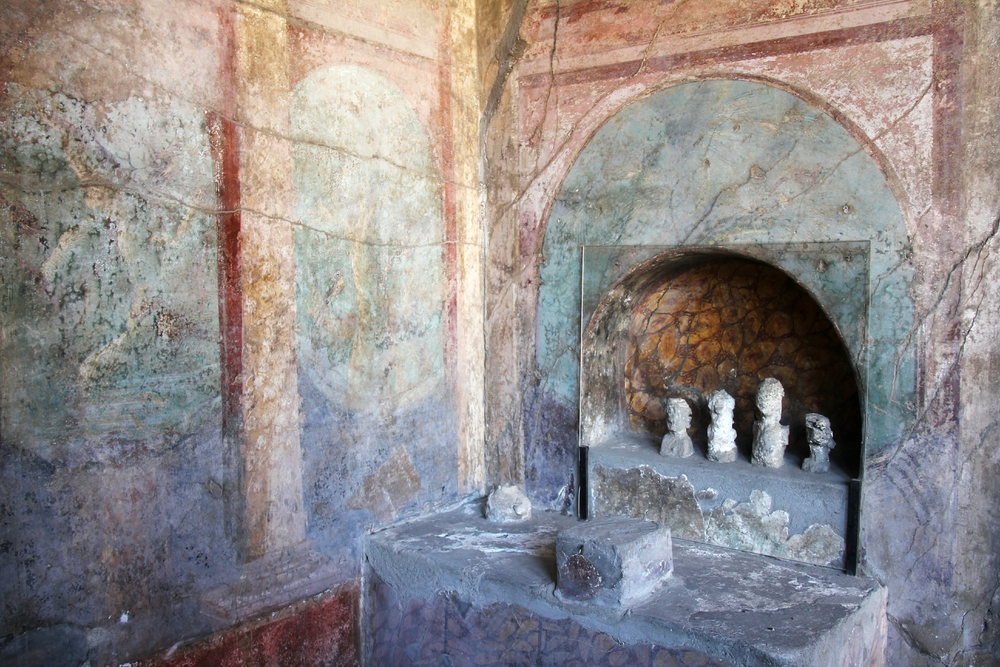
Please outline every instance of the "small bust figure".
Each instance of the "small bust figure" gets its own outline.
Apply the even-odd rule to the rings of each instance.
[[[765,378],[760,385],[756,399],[756,404],[760,415],[753,425],[752,464],[775,468],[782,467],[784,460],[784,452],[788,443],[789,427],[780,424],[780,420],[782,408],[783,388],[780,382],[773,378]]]
[[[675,457],[689,457],[694,453],[693,444],[687,430],[690,426],[692,415],[691,408],[684,398],[670,398],[667,403],[667,432],[662,438],[660,451],[661,455]]]
[[[830,471],[829,451],[836,446],[832,433],[832,429],[828,417],[815,413],[806,413],[807,440],[810,450],[810,457],[805,458],[802,464],[802,469],[808,472],[821,473]]]
[[[720,462],[734,462],[737,457],[737,450],[735,442],[736,432],[733,426],[733,413],[735,405],[734,399],[724,390],[719,389],[710,395],[708,406],[711,412],[711,422],[707,429],[708,439],[708,460]]]

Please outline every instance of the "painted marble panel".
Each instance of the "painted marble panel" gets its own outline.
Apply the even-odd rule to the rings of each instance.
[[[619,66],[624,76],[635,75],[641,68],[640,61],[659,57],[666,53],[688,52],[759,40],[763,35],[771,39],[880,21],[927,10],[923,2],[880,2],[876,0],[797,0],[793,2],[749,2],[742,0],[690,0],[686,2],[624,2],[617,0],[543,0],[534,4],[522,28],[530,45],[527,51],[527,69],[533,73],[548,72],[550,59],[557,71],[569,71],[596,66]],[[552,46],[553,34],[558,37],[556,45]]]
[[[679,6],[671,3],[643,6],[639,3],[609,1],[601,2],[589,2],[584,0],[575,2],[538,2],[536,20],[542,23],[558,19],[565,22],[568,28],[577,31],[565,39],[572,44],[609,38],[601,29],[611,23],[621,32],[620,41],[629,41],[625,37],[635,38],[641,32],[650,33],[657,28],[666,34],[689,33],[694,32],[705,33],[763,23],[769,23],[872,4],[878,0],[800,0],[796,2],[750,3],[740,0],[692,1]],[[632,12],[636,14],[631,21],[613,21],[612,16]]]
[[[367,577],[366,604],[370,611],[369,654],[372,664],[388,667],[435,667],[447,665],[456,667],[524,665],[618,667],[624,665],[659,667],[727,667],[731,663],[689,648],[656,646],[646,643],[626,644],[606,633],[585,626],[571,618],[549,619],[514,604],[494,604],[478,607],[459,598],[454,592],[443,592],[430,599],[402,599],[392,587],[373,572]]]
[[[219,411],[219,367],[217,271],[213,171],[204,116],[196,108],[180,100],[135,98],[92,105],[66,94],[30,89],[9,82],[0,110],[0,163],[6,175],[0,193],[0,282],[4,285],[0,309],[3,439],[43,457],[78,464],[129,455],[141,449],[160,451],[199,428]]]
[[[914,348],[907,337],[914,319],[909,284],[913,274],[903,217],[877,164],[847,132],[830,117],[789,93],[754,82],[713,80],[680,85],[657,92],[630,105],[606,122],[578,157],[553,204],[545,232],[539,287],[536,355],[541,389],[569,407],[575,403],[578,379],[577,337],[580,324],[580,245],[661,245],[671,247],[834,241],[871,241],[871,320],[869,324],[869,348],[872,370],[869,380],[869,400],[885,408],[869,434],[868,447],[878,449],[896,441],[914,409]]]
[[[292,113],[296,231],[295,236],[299,387],[303,402],[302,438],[311,535],[324,549],[354,551],[354,540],[367,522],[390,520],[422,499],[454,495],[456,488],[457,431],[454,401],[445,372],[445,233],[440,181],[435,171],[429,139],[415,111],[397,87],[379,73],[353,64],[322,67],[305,77],[294,89]]]

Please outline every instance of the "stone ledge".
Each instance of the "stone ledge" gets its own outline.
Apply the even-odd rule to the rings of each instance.
[[[849,528],[850,477],[838,468],[819,474],[802,471],[801,460],[786,453],[785,466],[775,469],[753,466],[742,453],[734,463],[710,462],[700,450],[687,459],[659,456],[655,440],[624,432],[601,445],[589,448],[590,482],[590,504],[593,516],[620,515],[656,521],[670,527],[673,537],[702,541],[795,560],[843,568],[846,563],[844,550]],[[766,507],[754,508],[764,521],[760,531],[734,532],[726,519],[739,503],[752,504],[762,493],[767,495]],[[772,512],[785,512],[785,535],[778,534]],[[643,470],[653,472],[644,476],[640,485],[635,478]],[[822,529],[821,539],[808,539]],[[749,507],[743,507],[737,512],[745,514]]]
[[[280,608],[332,588],[342,581],[340,573],[326,556],[315,551],[311,542],[306,541],[288,548],[272,552],[243,566],[243,572],[236,582],[208,591],[200,600],[200,609],[203,614],[223,624],[236,623],[274,609]]]
[[[516,525],[494,525],[483,519],[480,504],[474,503],[459,509],[389,528],[366,538],[366,565],[402,598],[429,600],[442,591],[452,591],[463,603],[480,609],[496,603],[517,604],[547,619],[571,618],[583,626],[607,633],[623,643],[692,648],[740,667],[882,665],[885,642],[886,590],[874,582],[827,569],[677,539],[673,539],[674,576],[644,602],[627,610],[561,600],[555,596],[555,534],[580,523],[575,518],[541,511],[532,520]]]

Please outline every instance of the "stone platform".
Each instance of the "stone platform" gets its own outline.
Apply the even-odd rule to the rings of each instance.
[[[811,473],[801,470],[801,459],[786,453],[784,466],[775,469],[752,465],[742,452],[734,463],[711,462],[699,447],[690,458],[661,457],[656,440],[630,433],[622,433],[600,445],[589,448],[591,516],[619,515],[660,522],[671,529],[673,536],[816,564],[845,568],[846,543],[849,532],[849,503],[850,477],[835,465],[826,473]]]
[[[483,520],[481,502],[384,530],[366,538],[366,607],[371,613],[365,648],[369,665],[505,664],[519,650],[528,664],[605,664],[594,652],[604,646],[618,656],[608,664],[644,663],[659,650],[681,665],[788,666],[881,665],[885,641],[885,590],[873,582],[820,567],[794,563],[678,539],[673,539],[674,575],[645,601],[624,610],[558,599],[555,594],[556,570],[554,546],[557,532],[579,524],[575,518],[542,511],[523,524],[493,524]]]

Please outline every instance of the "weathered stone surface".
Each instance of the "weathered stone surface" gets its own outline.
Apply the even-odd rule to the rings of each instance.
[[[843,559],[845,540],[828,524],[811,524],[803,533],[789,536],[790,514],[784,510],[772,510],[772,499],[765,491],[753,490],[748,503],[726,498],[722,505],[708,512],[705,522],[705,540],[709,543],[819,565],[841,566]]]
[[[756,405],[760,417],[753,424],[752,464],[774,468],[780,468],[784,463],[784,456],[788,441],[789,427],[780,424],[784,391],[780,382],[773,378],[764,378],[757,391]]]
[[[597,517],[610,514],[657,521],[671,528],[673,536],[816,564],[843,567],[847,521],[849,477],[835,469],[823,474],[807,473],[793,459],[779,469],[753,466],[743,457],[724,467],[697,455],[686,460],[658,456],[655,440],[624,437],[608,446],[590,449],[592,510]]]
[[[704,518],[695,495],[695,489],[685,476],[673,477],[664,477],[648,466],[619,469],[604,466],[594,461],[591,478],[591,492],[592,510],[596,516],[616,515],[654,521],[669,527],[675,537],[697,540],[704,539]]]
[[[694,450],[692,441],[687,431],[691,424],[691,409],[687,401],[682,398],[672,398],[667,400],[666,416],[667,420],[667,431],[661,441],[660,454],[664,456],[685,458],[693,455]]]
[[[507,523],[524,521],[531,518],[532,510],[531,501],[519,487],[511,485],[503,485],[494,490],[488,497],[486,503],[486,518],[490,521],[500,523]]]
[[[568,600],[618,606],[635,604],[661,585],[672,570],[672,543],[669,529],[653,522],[619,517],[603,517],[583,522],[576,526],[560,531],[556,539],[557,594]]]
[[[708,459],[717,462],[734,462],[738,454],[736,446],[736,432],[733,426],[733,411],[735,407],[735,401],[725,390],[721,389],[712,393],[709,399],[708,406],[711,413],[711,421],[708,427]]]
[[[387,529],[368,537],[365,551],[369,568],[365,607],[372,610],[373,648],[391,664],[439,664],[446,654],[458,664],[507,664],[515,658],[526,664],[650,664],[675,665],[711,665],[713,660],[745,667],[856,666],[875,667],[884,663],[886,590],[871,581],[812,566],[781,562],[770,558],[681,541],[674,543],[674,576],[623,616],[619,608],[563,600],[555,592],[554,546],[560,531],[577,529],[588,524],[554,512],[539,512],[528,522],[511,526],[487,523],[476,504]],[[593,636],[582,629],[608,635],[581,655],[581,645]],[[592,587],[598,567],[577,582]],[[639,644],[651,649],[638,653]]]
[[[821,473],[829,471],[830,466],[829,453],[836,445],[834,441],[829,419],[822,415],[810,413],[806,415],[807,438],[811,455],[803,460],[802,467],[804,471]]]

